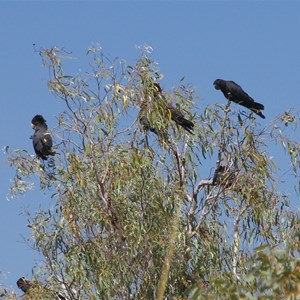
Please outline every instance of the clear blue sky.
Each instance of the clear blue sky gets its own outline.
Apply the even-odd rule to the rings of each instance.
[[[0,1],[0,35],[1,41],[0,56],[1,116],[0,121],[1,139],[0,148],[8,145],[12,148],[25,149],[33,153],[30,122],[35,113],[44,115],[50,128],[57,125],[55,117],[62,109],[62,105],[49,92],[47,86],[48,73],[42,66],[39,55],[33,51],[33,42],[38,47],[60,46],[71,51],[79,60],[75,63],[80,68],[80,58],[84,58],[87,48],[93,43],[99,42],[107,56],[113,58],[118,56],[132,63],[139,53],[134,45],[150,44],[154,49],[152,58],[158,61],[165,79],[160,84],[167,90],[183,76],[191,83],[197,87],[197,92],[201,99],[198,104],[203,107],[216,102],[225,103],[222,94],[214,89],[212,83],[216,78],[229,79],[236,81],[255,99],[265,105],[266,120],[261,122],[268,122],[280,113],[290,107],[299,108],[300,66],[300,1],[151,1],[111,1]],[[14,171],[7,165],[5,156],[1,152],[0,157],[0,234],[1,238],[0,253],[0,280],[9,287],[16,288],[15,282],[21,276],[31,277],[31,269],[38,258],[37,254],[24,242],[22,236],[28,239],[29,233],[26,217],[19,214],[26,209],[33,213],[38,207],[52,207],[53,202],[39,192],[38,188],[22,197],[8,201],[6,197]]]

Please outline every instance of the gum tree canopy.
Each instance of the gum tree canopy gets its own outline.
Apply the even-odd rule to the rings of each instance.
[[[299,237],[298,214],[288,205],[298,195],[300,146],[292,139],[300,113],[290,110],[272,121],[258,119],[251,111],[230,103],[205,105],[204,101],[199,101],[192,87],[183,79],[171,89],[165,89],[159,67],[150,57],[149,49],[144,49],[134,65],[130,66],[118,59],[111,61],[95,46],[87,52],[88,68],[73,75],[68,70],[69,65],[79,63],[61,49],[54,47],[40,50],[41,58],[50,75],[48,85],[57,101],[63,101],[66,109],[57,117],[58,125],[50,130],[54,140],[55,156],[44,163],[31,153],[21,150],[8,151],[8,160],[16,171],[11,190],[12,197],[26,192],[38,178],[41,191],[53,198],[54,208],[30,213],[31,240],[34,248],[43,255],[45,264],[34,269],[38,282],[28,292],[37,299],[46,299],[55,293],[70,299],[237,299],[266,296],[270,299],[286,298],[300,295],[299,276]],[[273,159],[273,151],[281,151],[295,179],[294,183],[279,184],[280,171]],[[195,124],[191,134],[174,121],[174,112]],[[284,190],[292,190],[296,185],[296,191],[290,200]],[[142,103],[145,109],[142,121],[140,111]],[[161,87],[160,96],[155,88]]]

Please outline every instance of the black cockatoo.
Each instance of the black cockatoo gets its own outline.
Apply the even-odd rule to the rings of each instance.
[[[44,159],[42,160],[47,160],[47,156],[51,155],[55,155],[55,151],[53,150],[52,149],[52,138],[47,128],[46,120],[44,119],[42,115],[36,115],[32,120],[32,127],[35,131],[34,135],[32,136],[33,144],[34,149],[38,157]]]
[[[40,283],[35,280],[30,281],[25,278],[26,277],[22,277],[20,278],[19,278],[16,284],[17,284],[18,288],[22,290],[25,294],[29,296],[30,294],[30,299],[33,299],[33,296],[32,289],[37,291],[40,289],[44,289],[48,292],[46,293],[52,296],[51,299],[52,299],[59,300],[66,300],[66,298],[59,292],[50,292],[50,290],[45,287],[43,287]],[[39,296],[38,299],[41,299]],[[50,299],[50,298],[47,297],[47,299]]]
[[[28,280],[23,277],[22,277],[18,279],[17,284],[18,288],[22,290],[25,294],[32,286],[32,283]]]
[[[261,104],[256,102],[237,84],[233,81],[228,81],[220,79],[218,79],[213,82],[214,86],[217,90],[221,90],[224,95],[227,99],[243,106],[249,109],[262,118],[266,117],[262,114],[261,110],[264,110],[264,105]]]
[[[186,119],[183,114],[179,109],[175,108],[169,103],[168,103],[163,94],[160,86],[158,83],[150,81],[145,84],[145,81],[141,75],[144,91],[144,99],[141,104],[140,108],[139,119],[145,130],[149,130],[158,135],[158,130],[151,125],[148,117],[149,111],[150,113],[154,106],[158,107],[154,103],[158,104],[159,108],[166,116],[171,118],[174,122],[182,127],[187,131],[193,135],[193,131],[194,123],[191,121]]]

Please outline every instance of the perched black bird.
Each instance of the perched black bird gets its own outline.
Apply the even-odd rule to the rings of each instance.
[[[215,170],[212,182],[212,185],[219,185],[225,188],[229,188],[233,186],[233,185],[236,181],[237,180],[238,172],[233,169],[231,169],[224,165],[218,165]]]
[[[264,110],[264,105],[261,104],[256,102],[237,84],[233,81],[227,81],[220,79],[218,79],[213,82],[214,86],[217,90],[221,90],[224,95],[227,99],[243,106],[249,109],[258,115],[262,118],[266,117],[262,114],[261,110]]]
[[[193,130],[194,124],[192,121],[186,119],[183,114],[179,109],[175,108],[169,103],[168,103],[163,94],[161,88],[159,84],[155,82],[150,82],[146,85],[142,77],[142,82],[144,86],[144,99],[140,107],[139,119],[145,130],[149,130],[158,135],[157,129],[152,126],[150,121],[148,115],[151,111],[155,105],[154,102],[156,102],[156,104],[161,103],[160,108],[162,114],[168,117],[182,127],[191,134],[193,134]]]
[[[220,165],[216,168],[216,169],[214,173],[212,184],[215,185],[222,183],[222,181],[223,181],[226,174],[227,171],[228,173],[228,168],[226,166]]]
[[[25,278],[26,277],[22,277],[18,279],[17,284],[18,288],[22,290],[27,296],[29,291],[29,293],[33,294],[32,293],[32,288],[34,291],[34,289],[38,290],[39,289],[43,289],[52,296],[51,299],[60,300],[66,300],[66,298],[59,292],[55,292],[51,291],[47,288],[42,286],[40,283],[35,280],[30,281]],[[29,296],[33,296],[33,295],[31,295]],[[29,298],[32,299],[32,297]]]
[[[42,160],[47,160],[47,156],[51,155],[55,155],[55,151],[53,150],[52,149],[52,138],[47,128],[46,120],[44,119],[42,115],[36,115],[32,120],[32,127],[35,131],[34,135],[32,136],[33,144],[34,149],[38,157],[44,159]]]
[[[23,277],[22,277],[18,279],[17,284],[18,288],[22,290],[25,294],[32,286],[32,283],[28,280]]]
[[[157,135],[158,135],[158,130],[152,126],[151,127],[151,123],[149,119],[149,115],[148,115],[152,108],[152,104],[150,101],[150,99],[145,98],[142,102],[140,106],[139,119],[140,123],[145,131],[149,131],[149,130]]]

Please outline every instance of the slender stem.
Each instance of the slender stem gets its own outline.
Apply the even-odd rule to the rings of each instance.
[[[173,223],[171,227],[171,229],[170,236],[166,253],[165,261],[163,266],[161,276],[158,285],[156,300],[163,300],[164,296],[167,286],[170,269],[174,255],[175,249],[175,244],[178,234],[179,217],[179,213],[181,209],[181,204],[178,204],[173,219]]]
[[[240,276],[238,274],[238,263],[240,255],[239,256],[240,247],[240,243],[239,226],[240,218],[247,208],[247,206],[243,207],[245,208],[240,208],[233,225],[234,234],[233,235],[233,252],[234,256],[233,257],[232,270],[237,280],[240,280]]]
[[[218,153],[218,157],[217,166],[219,166],[219,165],[222,160],[222,155],[225,149],[225,138],[224,134],[225,130],[225,126],[227,118],[228,112],[231,102],[229,99],[225,107],[224,112],[225,112],[224,115],[222,122],[221,129],[221,139]]]

